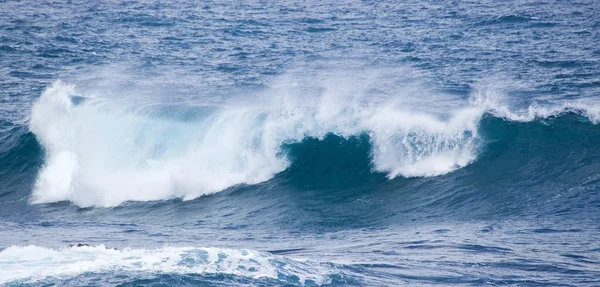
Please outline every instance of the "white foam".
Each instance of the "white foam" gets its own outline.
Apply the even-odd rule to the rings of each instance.
[[[597,125],[600,121],[600,102],[596,99],[587,98],[571,100],[555,100],[550,102],[546,101],[541,103],[534,100],[531,104],[527,105],[523,108],[514,108],[504,103],[505,97],[504,95],[492,89],[483,89],[477,91],[470,100],[472,105],[478,107],[482,110],[512,121],[523,122],[529,122],[541,119],[545,119],[551,117],[570,112],[579,114],[586,117],[592,123]]]
[[[347,76],[311,75],[304,78],[286,76],[273,84],[274,88],[257,98],[247,97],[216,106],[197,106],[195,116],[187,118],[175,113],[179,110],[195,109],[192,104],[176,107],[160,104],[137,106],[133,103],[116,105],[113,94],[110,100],[88,95],[72,86],[58,81],[48,88],[33,107],[30,128],[46,149],[47,160],[39,175],[32,198],[34,203],[68,200],[80,206],[114,206],[127,201],[144,201],[174,198],[192,199],[203,195],[217,192],[238,184],[256,184],[270,179],[291,165],[281,148],[284,143],[299,141],[308,136],[322,138],[331,133],[346,137],[368,132],[373,144],[372,157],[374,169],[387,173],[390,178],[398,176],[411,177],[442,175],[467,165],[477,158],[479,140],[478,123],[486,112],[515,121],[528,121],[561,113],[567,110],[577,110],[595,122],[600,121],[600,106],[582,101],[549,105],[534,104],[525,109],[511,109],[500,94],[484,90],[474,94],[470,101],[455,99],[450,101],[444,95],[426,94],[427,90],[415,85],[405,91],[396,89],[376,92],[381,84],[373,74],[357,79]],[[89,99],[75,106],[70,98],[76,94]]]
[[[185,122],[161,118],[154,118],[146,114],[133,113],[127,109],[117,107],[99,99],[92,99],[79,105],[72,105],[69,96],[76,95],[73,87],[57,81],[44,93],[34,107],[29,127],[46,149],[47,161],[38,178],[33,195],[33,202],[51,202],[61,200],[70,200],[81,206],[113,206],[128,200],[157,200],[178,197],[189,199],[205,194],[219,191],[236,184],[245,183],[252,184],[267,180],[287,166],[286,160],[277,155],[278,149],[277,144],[261,126],[265,114],[251,109],[222,110],[216,115],[208,115],[198,122]]]
[[[17,281],[22,282],[34,282],[50,278],[55,279],[68,279],[86,273],[121,272],[129,272],[155,274],[227,274],[252,278],[267,278],[278,279],[280,275],[289,276],[297,276],[301,284],[309,280],[322,284],[328,283],[327,274],[332,271],[317,263],[293,260],[288,258],[250,250],[240,250],[213,248],[167,247],[156,249],[127,249],[119,250],[107,249],[103,245],[86,247],[71,247],[59,249],[53,249],[35,246],[12,246],[0,251],[0,284]]]

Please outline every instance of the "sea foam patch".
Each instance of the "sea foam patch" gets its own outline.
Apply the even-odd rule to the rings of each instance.
[[[303,284],[310,282],[324,285],[329,280],[327,274],[333,271],[325,266],[316,262],[301,261],[251,250],[242,250],[211,248],[167,247],[156,249],[130,249],[116,250],[99,246],[70,247],[59,249],[53,249],[35,246],[12,246],[0,251],[0,284],[23,282],[30,283],[48,279],[56,279],[63,280],[87,273],[119,272],[146,273],[150,275],[171,274],[188,274],[207,275],[224,274],[258,279],[263,278],[281,280],[285,282]]]

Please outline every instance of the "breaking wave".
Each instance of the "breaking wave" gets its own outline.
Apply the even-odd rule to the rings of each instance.
[[[242,103],[225,103],[212,105],[168,104],[139,105],[118,103],[112,100],[79,92],[75,86],[58,81],[47,89],[33,107],[29,128],[45,150],[45,161],[36,181],[32,199],[35,204],[68,200],[80,206],[115,206],[127,201],[148,201],[175,198],[192,199],[240,184],[255,184],[269,180],[292,165],[289,147],[312,138],[318,141],[334,136],[346,139],[363,136],[368,144],[368,172],[385,173],[389,179],[397,177],[428,177],[442,175],[464,167],[477,160],[487,141],[481,134],[482,119],[487,115],[510,122],[528,122],[542,120],[574,112],[594,124],[600,119],[600,106],[581,101],[568,103],[539,105],[533,104],[521,109],[510,108],[491,93],[479,92],[470,98],[434,111],[418,108],[422,103],[407,103],[395,98],[376,98],[365,91],[330,87],[315,90],[298,89],[281,93],[276,97],[264,97],[260,104]]]

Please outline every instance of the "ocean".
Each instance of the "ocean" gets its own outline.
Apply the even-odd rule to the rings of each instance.
[[[412,0],[404,1],[261,1],[112,1],[0,0],[0,286],[600,286],[600,3],[596,1],[489,1]]]

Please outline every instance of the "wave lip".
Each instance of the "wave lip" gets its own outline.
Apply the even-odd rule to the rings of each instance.
[[[300,261],[251,250],[242,250],[210,248],[176,247],[166,247],[152,250],[127,248],[122,250],[115,250],[107,248],[102,245],[97,246],[71,247],[59,249],[53,249],[29,245],[31,246],[12,246],[0,251],[0,284],[13,283],[29,283],[68,279],[84,274],[99,274],[107,272],[136,273],[144,273],[149,275],[172,274],[187,274],[208,275],[223,274],[256,279],[266,278],[270,279],[281,280],[289,284],[304,284],[309,283],[326,284],[330,278],[326,275],[333,271],[321,265],[305,261]]]

